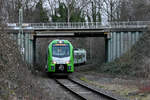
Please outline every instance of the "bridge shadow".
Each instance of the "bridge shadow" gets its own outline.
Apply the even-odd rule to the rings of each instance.
[[[59,79],[64,79],[68,78],[68,76],[72,73],[67,74],[69,73],[50,73],[43,71],[36,71],[32,72],[32,75],[37,76],[35,77],[40,77],[44,78],[48,79],[46,78]]]

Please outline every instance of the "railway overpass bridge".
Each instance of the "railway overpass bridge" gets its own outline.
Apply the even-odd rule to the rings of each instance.
[[[140,37],[143,33],[143,32],[147,31],[147,29],[150,24],[150,22],[136,21],[132,22],[111,22],[105,25],[101,25],[101,23],[95,22],[88,23],[84,22],[70,23],[24,23],[20,25],[21,24],[15,23],[7,23],[7,31],[11,34],[12,38],[13,39],[17,40],[18,44],[21,49],[21,52],[23,56],[24,60],[25,60],[29,63],[32,64],[35,62],[36,56],[36,39],[39,38],[58,37],[104,37],[105,39],[106,61],[109,62],[110,62],[119,57],[124,53],[131,48],[131,47]]]

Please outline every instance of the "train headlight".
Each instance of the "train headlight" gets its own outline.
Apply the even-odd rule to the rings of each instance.
[[[67,61],[66,64],[69,64],[70,62],[71,61]]]
[[[58,62],[54,61],[51,63],[55,64]]]

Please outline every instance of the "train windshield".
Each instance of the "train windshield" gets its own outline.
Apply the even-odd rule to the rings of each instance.
[[[68,57],[70,54],[70,49],[69,44],[54,44],[52,48],[52,56],[55,57],[62,57],[60,58],[64,57]]]

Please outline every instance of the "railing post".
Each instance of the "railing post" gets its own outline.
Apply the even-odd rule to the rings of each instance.
[[[42,24],[43,26],[43,30],[44,28],[44,23]]]

